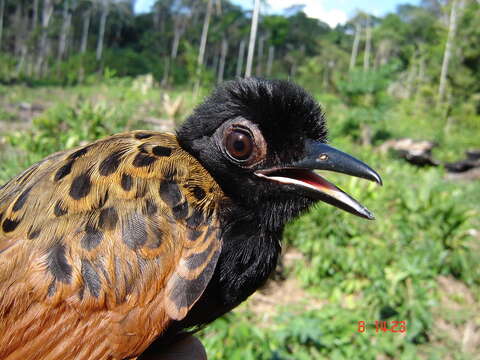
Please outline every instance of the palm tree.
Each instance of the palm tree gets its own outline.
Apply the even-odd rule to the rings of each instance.
[[[4,14],[5,4],[5,0],[0,0],[0,50],[1,48],[2,41],[3,29],[3,24]]]
[[[38,77],[42,74],[42,70],[48,50],[48,29],[53,11],[53,0],[44,0],[42,12],[41,27],[41,32],[38,50],[37,61],[36,60],[35,72]]]
[[[106,23],[110,8],[110,4],[111,0],[99,0],[101,1],[100,6],[101,11],[100,14],[100,22],[98,38],[96,52],[96,60],[99,61],[101,60],[103,52]]]
[[[202,31],[200,44],[198,57],[197,64],[197,69],[196,80],[194,88],[194,94],[197,94],[200,84],[200,77],[204,61],[205,52],[210,22],[212,10],[212,0],[208,0],[206,10]]]
[[[252,23],[251,27],[249,45],[248,49],[247,62],[246,68],[245,77],[250,77],[252,73],[253,58],[254,54],[255,44],[257,32],[259,12],[260,8],[260,0],[255,0],[253,13],[252,18]]]
[[[458,0],[453,0],[451,8],[449,26],[447,40],[445,48],[441,71],[439,88],[438,93],[438,99],[440,103],[444,101],[446,90],[448,70],[450,60],[452,53],[453,43],[455,39],[456,30],[457,26],[457,14],[459,2]]]
[[[70,6],[72,5],[70,0],[65,0],[63,5],[62,18],[63,19],[60,34],[58,52],[57,61],[60,62],[63,58],[65,53],[67,42],[68,36],[70,29],[72,16]]]
[[[82,32],[80,46],[80,53],[83,54],[86,52],[88,44],[88,38],[90,27],[92,11],[95,4],[94,0],[82,0],[79,5],[79,8],[81,12],[82,22]]]

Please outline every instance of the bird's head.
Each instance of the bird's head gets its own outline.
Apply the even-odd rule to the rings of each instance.
[[[362,217],[373,220],[373,215],[358,202],[319,175],[314,170],[338,172],[375,181],[381,184],[380,176],[371,168],[357,159],[326,144],[327,130],[323,113],[319,105],[305,90],[287,81],[255,79],[251,78],[224,83],[203,104],[199,105],[179,130],[178,137],[181,146],[197,158],[204,167],[209,171],[225,192],[234,201],[254,209],[267,205],[279,215],[282,223],[294,217],[314,203],[320,200]]]

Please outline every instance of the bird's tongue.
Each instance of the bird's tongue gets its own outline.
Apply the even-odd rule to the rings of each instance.
[[[268,176],[272,179],[284,183],[294,183],[300,185],[306,185],[317,189],[323,191],[327,190],[332,191],[337,190],[337,187],[327,181],[313,171],[301,169],[283,169],[278,171]]]
[[[353,198],[346,193],[311,170],[298,168],[287,168],[266,172],[257,172],[257,176],[264,177],[279,183],[287,184],[291,184],[314,190],[312,196],[317,199],[335,206],[359,216],[369,219],[374,219],[373,214],[367,209]]]

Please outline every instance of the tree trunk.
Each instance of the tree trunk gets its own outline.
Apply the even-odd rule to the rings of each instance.
[[[416,50],[412,55],[410,61],[406,87],[406,97],[409,98],[413,95],[414,87],[415,80],[417,76],[417,57],[418,51]]]
[[[261,36],[259,40],[258,53],[257,63],[256,72],[256,76],[260,77],[261,75],[262,77],[262,69],[264,48],[265,36]]]
[[[370,17],[367,17],[366,22],[366,40],[365,44],[364,61],[364,72],[368,72],[370,68],[370,61],[371,45],[372,31],[370,21]]]
[[[38,16],[39,0],[34,0],[33,3],[32,15],[31,24],[31,31],[33,31],[36,29],[38,22]]]
[[[328,87],[328,82],[329,76],[328,71],[329,73],[329,68],[328,64],[326,64],[324,65],[323,74],[323,85],[322,85],[324,90],[326,91]]]
[[[349,69],[351,72],[354,68],[356,63],[356,57],[357,59],[361,30],[361,25],[357,22],[355,26],[355,35],[353,44],[352,49],[350,61]]]
[[[194,88],[194,94],[197,95],[200,84],[200,77],[204,60],[206,45],[207,41],[211,15],[212,9],[212,0],[208,0],[206,13],[203,25],[200,44],[199,53],[197,63],[197,67],[196,80]]]
[[[270,45],[269,48],[267,64],[266,72],[266,76],[269,77],[271,76],[273,64],[275,48],[273,45]]]
[[[239,46],[239,50],[238,54],[236,70],[236,76],[237,78],[241,77],[243,69],[243,65],[245,52],[245,41],[246,40],[242,39]]]
[[[102,57],[104,41],[106,23],[108,15],[109,10],[109,6],[108,1],[110,0],[103,0],[102,4],[102,8],[100,20],[100,26],[98,39],[96,53],[96,61],[100,61]]]
[[[81,40],[80,53],[83,54],[86,52],[88,43],[88,37],[91,18],[91,8],[88,9],[83,12],[83,16],[82,37]]]
[[[171,55],[171,59],[176,59],[178,52],[179,45],[182,33],[181,29],[179,28],[178,27],[175,31],[173,40],[172,44]]]
[[[166,59],[165,63],[163,79],[161,85],[164,86],[168,86],[170,74],[173,70],[175,64],[175,60],[178,54],[178,50],[181,37],[185,29],[186,24],[186,20],[184,19],[177,18],[175,21],[174,31],[174,35],[172,43],[172,47],[170,55],[170,59]]]
[[[63,13],[62,19],[63,18],[60,35],[59,42],[57,62],[63,61],[62,60],[65,54],[67,40],[71,22],[71,15],[69,9],[69,2],[68,0],[64,2]]]
[[[0,0],[0,51],[1,49],[3,32],[3,24],[4,14],[5,4],[5,0]]]
[[[48,28],[53,11],[53,0],[44,0],[42,12],[42,25],[41,23],[42,28],[39,42],[38,55],[35,70],[36,76],[41,76],[43,67],[48,50]]]
[[[165,59],[164,72],[163,77],[161,82],[161,86],[164,87],[168,86],[168,80],[169,76],[171,59],[170,58],[166,56]]]
[[[24,33],[22,14],[23,12],[23,6],[22,2],[18,2],[16,7],[15,10],[13,25],[14,29],[14,52],[15,56],[20,56],[23,41]]]
[[[449,64],[450,60],[452,54],[453,44],[455,37],[456,30],[457,24],[457,8],[459,1],[457,0],[453,0],[450,16],[449,29],[447,38],[441,71],[439,88],[438,93],[438,99],[441,104],[445,97],[447,83],[448,69]]]
[[[25,64],[28,49],[27,44],[25,41],[22,46],[20,59],[16,67],[16,72],[15,70],[16,76],[18,78],[21,73]]]
[[[254,55],[256,37],[257,31],[259,14],[260,6],[260,0],[255,0],[251,27],[249,45],[248,49],[247,62],[245,76],[247,78],[251,76],[252,72],[253,59]]]
[[[296,62],[294,62],[291,64],[289,77],[292,79],[294,79],[296,74],[297,69],[297,65]]]
[[[217,83],[219,84],[223,82],[226,59],[227,54],[228,50],[228,42],[226,37],[223,37],[222,40],[221,53],[220,62],[219,66]]]

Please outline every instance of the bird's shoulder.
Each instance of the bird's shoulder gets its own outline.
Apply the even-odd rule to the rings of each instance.
[[[125,344],[125,358],[148,343],[150,334],[161,330],[168,320],[182,318],[201,295],[213,272],[221,247],[218,219],[218,206],[224,195],[215,181],[199,162],[180,147],[174,135],[148,131],[135,131],[112,136],[75,149],[54,154],[32,166],[0,189],[0,328],[11,329],[2,342],[26,341],[25,330],[30,328],[28,341],[38,340],[40,332],[52,341],[51,348],[65,348],[65,343],[54,343],[66,338],[78,339],[88,333],[81,326],[96,326],[92,342],[100,352],[103,344],[111,350],[112,342]],[[43,332],[45,325],[64,333],[56,337]],[[122,329],[116,332],[102,324],[122,323]],[[108,342],[99,339],[113,336],[122,337]],[[31,316],[43,318],[33,326]],[[73,322],[79,325],[74,329],[66,324]],[[27,353],[30,349],[22,345]]]

